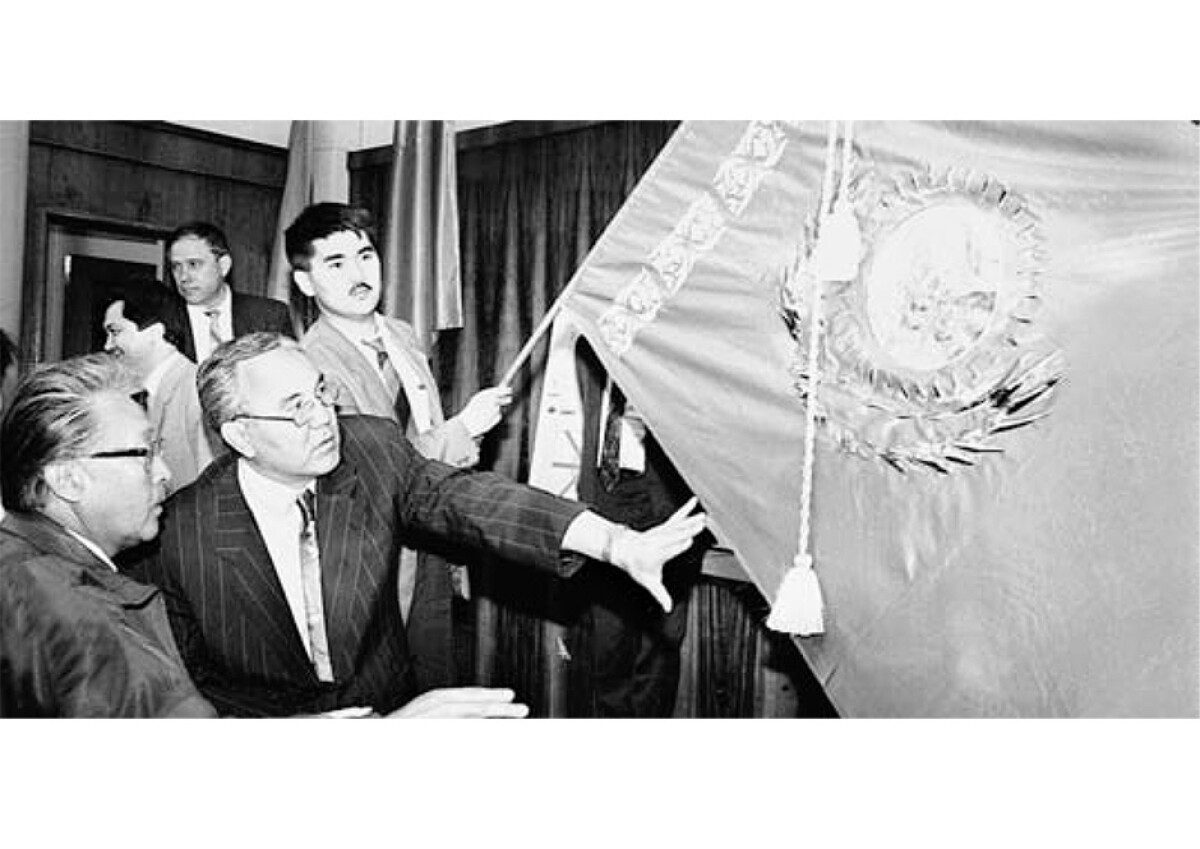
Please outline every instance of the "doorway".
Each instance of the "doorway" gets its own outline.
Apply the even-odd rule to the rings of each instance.
[[[117,286],[132,281],[164,281],[166,232],[146,227],[52,215],[48,221],[47,246],[44,358],[50,361],[101,350],[104,342],[103,315],[109,296]]]

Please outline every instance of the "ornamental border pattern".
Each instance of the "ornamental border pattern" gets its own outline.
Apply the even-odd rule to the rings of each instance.
[[[629,349],[638,333],[656,319],[661,309],[685,284],[698,261],[713,248],[734,220],[742,215],[767,175],[778,163],[788,143],[781,121],[751,121],[731,152],[718,166],[706,192],[690,205],[669,235],[650,252],[633,279],[614,296],[612,303],[599,318],[599,325],[604,343],[619,358]]]

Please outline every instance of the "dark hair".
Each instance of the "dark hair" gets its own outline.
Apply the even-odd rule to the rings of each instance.
[[[242,400],[237,379],[237,368],[240,364],[276,349],[301,349],[295,340],[278,333],[261,331],[242,336],[221,344],[200,366],[197,372],[197,384],[199,399],[207,422],[214,432],[220,433],[221,425],[234,419],[241,410]]]
[[[129,395],[139,387],[132,373],[116,359],[107,354],[88,354],[37,368],[19,384],[0,424],[0,466],[4,469],[0,489],[4,504],[14,510],[33,511],[43,507],[47,494],[43,471],[50,463],[78,456],[98,428],[94,413],[94,399],[98,394],[113,392]]]
[[[170,251],[174,244],[184,238],[193,237],[205,242],[217,258],[231,255],[228,240],[222,230],[210,223],[202,221],[192,221],[184,224],[176,228],[168,237],[166,243],[166,250],[169,259]],[[224,278],[229,287],[234,285],[233,271]],[[168,279],[175,283],[173,273],[169,266],[167,270]]]
[[[173,245],[182,238],[189,237],[197,238],[205,242],[217,257],[231,254],[228,241],[223,231],[211,223],[202,221],[192,221],[178,227],[167,237],[166,246],[168,253]]]
[[[375,244],[376,238],[373,217],[367,209],[332,202],[324,202],[308,206],[285,231],[285,249],[289,263],[293,269],[308,270],[313,251],[313,242],[340,232],[349,231],[365,237]]]
[[[162,323],[164,330],[164,339],[179,350],[187,332],[183,324],[187,312],[181,298],[160,283],[135,280],[128,280],[114,288],[106,298],[103,307],[106,311],[113,302],[123,301],[123,316],[141,331],[155,323]]]
[[[4,330],[0,330],[0,381],[2,381],[10,368],[15,367],[19,361],[19,350],[14,342]]]

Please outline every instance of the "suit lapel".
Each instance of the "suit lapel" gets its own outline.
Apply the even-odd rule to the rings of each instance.
[[[376,371],[366,361],[353,342],[322,317],[314,326],[316,330],[315,338],[328,352],[329,359],[339,364],[337,378],[341,379],[351,396],[356,412],[362,414],[394,417],[393,406],[394,399],[389,398],[386,387]]]
[[[194,363],[196,362],[196,352],[190,317],[187,308],[187,304],[182,297],[175,295],[172,300],[175,305],[177,320],[177,326],[181,333],[182,337],[180,341],[179,349],[182,354]]]
[[[247,311],[245,302],[241,295],[230,287],[231,299],[230,298],[231,321],[231,326],[234,337],[245,335],[250,331],[246,325],[250,322],[250,316],[246,315]]]
[[[317,528],[326,630],[336,680],[351,674],[355,664],[355,655],[361,642],[359,631],[363,623],[374,621],[368,606],[369,600],[379,596],[375,589],[381,577],[372,573],[363,556],[368,544],[363,506],[355,501],[360,482],[353,467],[344,461],[330,474],[318,481],[316,496]]]
[[[429,409],[432,428],[444,424],[444,417],[439,403],[435,402],[437,397],[435,380],[426,358],[419,346],[414,332],[409,328],[395,319],[384,317],[383,324],[391,339],[393,345],[405,359],[406,363],[419,375],[421,380],[427,388],[430,400]],[[410,437],[416,434],[415,428],[409,427]]]
[[[214,577],[218,590],[230,591],[241,601],[231,606],[235,617],[244,620],[236,626],[255,636],[272,649],[264,655],[276,654],[290,676],[314,677],[313,671],[282,587],[266,546],[236,480],[236,463],[231,463],[214,487],[215,543],[216,568]],[[263,669],[269,674],[280,670]]]

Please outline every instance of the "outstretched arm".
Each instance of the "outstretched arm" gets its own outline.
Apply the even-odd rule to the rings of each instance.
[[[671,610],[672,601],[662,582],[663,567],[671,559],[689,548],[693,539],[705,528],[705,513],[689,515],[696,506],[698,498],[692,497],[666,521],[648,530],[639,532],[605,519],[590,510],[580,513],[568,527],[562,541],[562,547],[614,565],[623,570],[652,594],[666,612]]]

